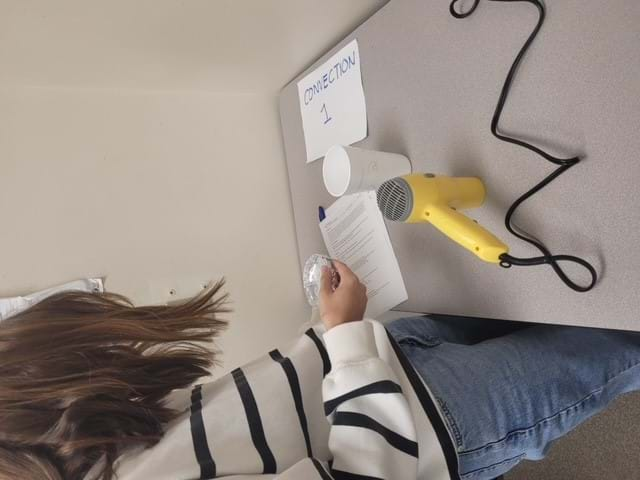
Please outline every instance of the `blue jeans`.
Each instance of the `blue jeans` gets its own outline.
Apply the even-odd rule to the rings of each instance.
[[[460,475],[465,480],[489,480],[504,474],[524,459],[537,460],[544,457],[552,442],[605,408],[610,402],[623,393],[640,389],[640,333],[635,333],[583,328],[525,324],[446,316],[431,315],[397,320],[388,325],[389,330],[438,400],[458,452]]]

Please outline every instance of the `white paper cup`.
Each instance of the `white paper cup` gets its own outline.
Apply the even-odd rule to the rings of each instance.
[[[389,179],[411,173],[411,165],[409,159],[403,155],[369,150],[353,147],[335,145],[328,150],[323,160],[323,178],[326,189],[334,197],[365,191],[373,190]]]

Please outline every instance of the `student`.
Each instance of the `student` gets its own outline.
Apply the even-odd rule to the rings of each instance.
[[[603,330],[493,322],[452,317],[428,316],[398,320],[388,326],[362,319],[366,304],[365,288],[345,265],[335,264],[342,281],[334,291],[323,278],[320,308],[324,328],[311,329],[287,347],[275,350],[213,382],[193,385],[217,359],[203,343],[217,336],[226,324],[218,316],[226,311],[221,282],[204,294],[178,306],[134,307],[121,295],[69,292],[55,295],[0,324],[0,479],[77,479],[164,480],[212,478],[350,479],[493,479],[510,469],[523,459],[542,459],[551,442],[607,406],[617,396],[640,387],[640,335]]]

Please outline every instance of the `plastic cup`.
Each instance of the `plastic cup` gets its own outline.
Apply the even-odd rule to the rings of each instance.
[[[308,302],[312,307],[318,305],[319,301],[322,272],[323,267],[328,267],[332,275],[332,288],[336,289],[339,283],[339,275],[334,266],[331,258],[320,254],[314,254],[306,260],[303,270],[303,285]]]
[[[411,173],[411,163],[405,155],[361,149],[361,148],[336,145],[327,150],[323,163],[323,178],[326,189],[332,196],[336,197],[359,192],[373,190],[389,179]]]

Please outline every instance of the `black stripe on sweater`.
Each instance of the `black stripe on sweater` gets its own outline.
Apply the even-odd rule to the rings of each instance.
[[[263,462],[263,474],[275,474],[277,469],[276,465],[276,461],[267,443],[263,426],[260,416],[256,401],[250,386],[242,370],[238,368],[231,372],[243,404],[253,443]]]
[[[314,458],[311,459],[311,460],[314,466],[318,472],[322,480],[333,480],[331,477],[326,471],[319,461]]]
[[[388,337],[393,349],[419,400],[429,420],[433,427],[444,454],[451,479],[456,480],[460,479],[458,468],[457,454],[451,438],[443,421],[425,386],[410,362],[391,334],[387,331]]]
[[[307,456],[312,457],[313,456],[307,421],[302,398],[302,394],[299,379],[297,373],[293,364],[289,358],[283,358],[280,352],[276,349],[269,353],[273,360],[280,364],[287,378],[293,398],[295,406],[298,416],[300,425],[306,444]]]
[[[369,416],[353,412],[337,412],[332,422],[334,426],[339,425],[357,427],[368,429],[373,431],[379,434],[386,440],[388,444],[410,456],[418,458],[418,444],[415,442],[389,429]]]
[[[310,327],[305,333],[315,344],[317,348],[322,359],[323,365],[323,376],[326,376],[331,370],[331,363],[328,354],[324,345],[322,341],[318,337],[314,330]]]
[[[192,440],[197,461],[200,467],[200,479],[212,479],[216,477],[216,465],[212,457],[208,444],[202,416],[202,402],[201,385],[196,385],[193,389],[191,395],[191,408],[190,423]]]
[[[363,475],[332,469],[331,474],[335,480],[383,480],[379,478]]]
[[[366,395],[384,393],[382,394],[397,393],[402,393],[401,387],[397,384],[388,380],[384,380],[361,387],[324,403],[325,414],[329,415],[342,403],[354,398]]]

